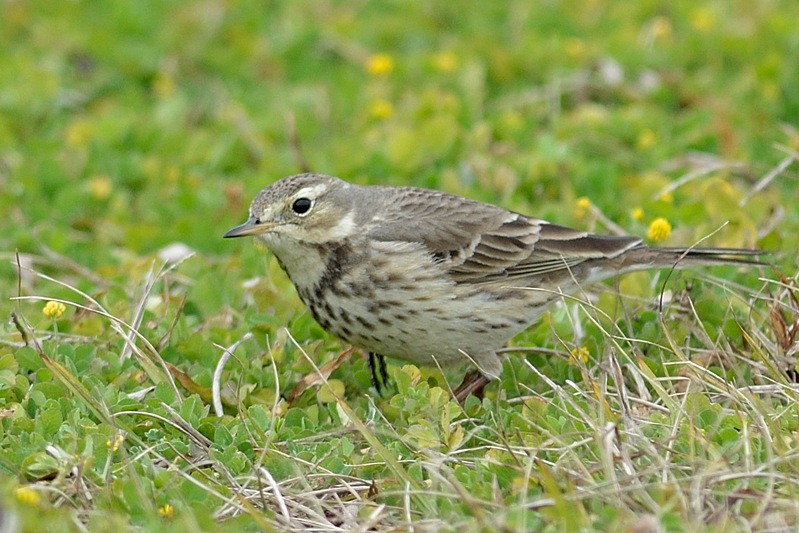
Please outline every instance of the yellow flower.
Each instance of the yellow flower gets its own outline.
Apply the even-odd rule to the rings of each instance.
[[[180,176],[180,170],[178,166],[174,165],[169,165],[166,170],[166,179],[171,183],[177,182]]]
[[[566,41],[565,48],[566,53],[571,57],[575,59],[579,59],[583,57],[586,51],[586,47],[585,42],[578,38],[571,38]]]
[[[765,98],[771,101],[775,101],[779,97],[780,93],[780,88],[778,84],[773,81],[769,80],[761,83],[761,92]]]
[[[373,54],[368,57],[365,63],[365,68],[368,73],[374,76],[381,76],[389,74],[394,69],[394,61],[392,57],[386,54]]]
[[[112,189],[112,183],[110,179],[107,175],[97,175],[92,177],[88,183],[88,190],[91,196],[98,200],[105,200],[110,196]]]
[[[672,33],[672,26],[671,22],[667,17],[663,16],[656,16],[652,22],[652,34],[656,40],[660,40],[669,38]]]
[[[434,68],[439,71],[445,73],[449,73],[455,71],[458,66],[458,59],[456,55],[450,52],[440,52],[435,54],[432,61]]]
[[[41,500],[41,496],[39,492],[35,489],[29,486],[23,486],[15,489],[15,497],[20,503],[33,506],[39,504]]]
[[[577,121],[583,122],[588,126],[599,126],[607,122],[608,116],[608,112],[606,108],[598,104],[587,103],[579,105],[575,110],[574,116]]]
[[[63,303],[55,301],[48,301],[45,305],[42,311],[45,316],[49,318],[60,318],[66,309],[65,305]]]
[[[637,141],[637,148],[642,151],[648,150],[654,146],[657,142],[657,137],[656,133],[649,129],[644,129],[639,135]]]
[[[715,17],[713,12],[707,8],[700,8],[693,11],[690,16],[691,26],[696,30],[700,32],[706,32],[712,29],[715,25]]]
[[[168,97],[174,94],[176,88],[176,84],[174,78],[170,73],[160,72],[154,79],[152,87],[155,94],[161,97]]]
[[[636,221],[640,221],[642,220],[644,216],[644,212],[642,208],[640,207],[636,207],[632,209],[631,214],[632,219]]]
[[[124,435],[120,433],[115,436],[113,440],[108,440],[105,445],[113,452],[118,451],[121,445],[125,439]]]
[[[575,364],[580,361],[587,363],[589,358],[590,352],[586,346],[580,346],[579,348],[575,347],[571,351],[570,363]]]
[[[167,503],[162,506],[158,509],[158,514],[163,517],[166,518],[172,518],[174,513],[174,507]]]
[[[666,240],[670,236],[672,228],[671,224],[664,217],[658,217],[650,223],[648,230],[647,237],[650,241],[659,242]]]
[[[587,213],[590,208],[591,204],[590,200],[586,197],[580,197],[576,202],[576,214],[578,218],[582,218]]]
[[[393,114],[393,107],[391,103],[384,99],[379,99],[372,101],[369,105],[368,112],[371,117],[380,120],[389,119]]]
[[[669,192],[665,192],[658,196],[658,200],[662,201],[663,202],[671,204],[673,202],[674,198],[673,194]]]
[[[67,128],[65,134],[65,141],[67,145],[73,148],[83,148],[87,147],[89,141],[90,141],[94,131],[94,127],[92,123],[87,120],[79,119],[72,122]]]

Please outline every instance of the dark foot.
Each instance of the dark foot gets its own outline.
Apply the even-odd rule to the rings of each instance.
[[[491,380],[475,369],[472,369],[467,372],[459,386],[455,389],[454,394],[455,399],[461,404],[463,404],[469,395],[474,395],[479,398],[482,398],[484,388]]]
[[[372,384],[380,396],[383,388],[388,386],[389,380],[384,356],[371,352],[368,354],[368,362]]]

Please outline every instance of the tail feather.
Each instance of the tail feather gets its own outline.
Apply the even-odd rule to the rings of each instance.
[[[652,268],[658,268],[673,267],[678,268],[699,265],[735,265],[766,266],[770,263],[758,259],[768,253],[761,250],[737,248],[698,248],[690,247],[656,248],[643,245],[630,250],[621,257],[623,264],[621,269],[625,271]]]
[[[678,256],[678,258],[686,258],[690,260],[700,260],[709,261],[714,264],[737,264],[760,265],[766,265],[769,264],[757,258],[768,254],[764,251],[755,249],[727,248],[659,248],[659,250]]]

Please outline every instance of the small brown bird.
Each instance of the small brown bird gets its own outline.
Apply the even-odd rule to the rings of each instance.
[[[601,235],[564,227],[481,202],[433,190],[407,187],[357,186],[327,175],[301,174],[282,179],[262,190],[251,204],[248,221],[226,232],[225,237],[256,236],[272,251],[317,322],[328,332],[369,352],[374,387],[379,388],[374,361],[378,361],[385,382],[384,355],[424,365],[472,363],[477,371],[471,370],[455,392],[459,401],[501,374],[502,358],[495,352],[540,317],[549,303],[585,285],[629,271],[677,266],[727,264],[760,264],[755,258],[758,250],[713,248],[649,248],[638,237]]]

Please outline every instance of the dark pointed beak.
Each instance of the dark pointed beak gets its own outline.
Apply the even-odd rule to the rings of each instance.
[[[223,237],[226,238],[232,238],[255,235],[267,232],[274,226],[273,224],[261,223],[255,218],[250,218],[248,221],[229,230]]]

